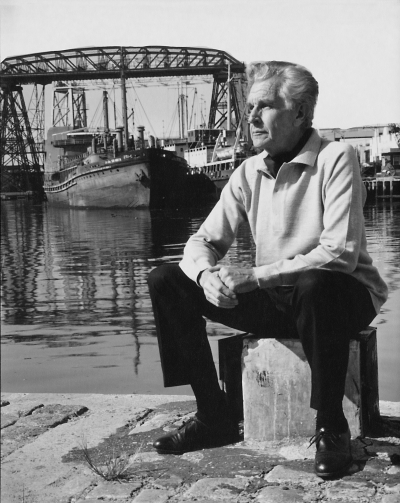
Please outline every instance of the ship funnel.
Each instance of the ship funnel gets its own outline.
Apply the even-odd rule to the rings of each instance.
[[[139,134],[140,140],[140,147],[143,148],[145,147],[144,136],[145,127],[143,126],[138,126],[137,129]]]
[[[123,128],[122,127],[118,127],[117,129],[116,127],[116,133],[118,145],[119,152],[123,150],[122,135]]]

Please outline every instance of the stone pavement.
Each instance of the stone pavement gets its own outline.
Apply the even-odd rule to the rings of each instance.
[[[1,396],[2,458],[1,503],[88,503],[116,501],[123,503],[205,502],[270,503],[353,502],[400,503],[400,403],[381,402],[382,424],[374,436],[354,439],[352,445],[355,461],[349,473],[341,479],[324,481],[313,474],[314,447],[308,448],[308,439],[304,438],[269,442],[239,442],[233,445],[187,453],[181,456],[158,455],[151,446],[153,439],[178,426],[196,410],[193,397],[179,396],[127,395],[43,394],[24,394],[8,393]],[[106,480],[91,470],[84,458],[84,451],[88,454],[92,463],[108,478],[113,471],[120,474],[119,480]]]

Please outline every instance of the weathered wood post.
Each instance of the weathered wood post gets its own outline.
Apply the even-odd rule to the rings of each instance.
[[[259,339],[249,333],[220,341],[220,376],[230,404],[237,418],[244,417],[244,431],[245,439],[264,440],[276,440],[300,436],[312,436],[315,431],[315,411],[309,407],[311,391],[311,373],[302,348],[301,342],[297,339]],[[373,429],[379,420],[379,405],[376,336],[376,329],[369,327],[358,334],[350,343],[350,354],[343,407],[353,436],[364,436]],[[240,384],[238,356],[241,350],[241,382]]]

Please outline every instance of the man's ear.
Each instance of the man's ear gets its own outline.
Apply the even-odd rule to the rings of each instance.
[[[297,112],[295,120],[295,125],[298,126],[302,125],[305,121],[306,119],[305,106],[302,102],[302,104],[298,105]]]

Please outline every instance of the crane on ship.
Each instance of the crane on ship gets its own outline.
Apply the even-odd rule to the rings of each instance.
[[[204,76],[211,77],[213,83],[207,128],[214,129],[229,126],[233,128],[239,127],[244,105],[245,65],[225,51],[207,48],[156,46],[133,47],[107,46],[52,51],[9,57],[1,61],[0,74],[0,167],[2,192],[25,192],[29,191],[44,199],[43,187],[45,124],[45,87],[53,83],[53,103],[52,126],[87,127],[85,86],[80,82],[102,80],[119,79],[121,87],[123,121],[124,143],[128,144],[128,116],[126,104],[126,82],[129,78],[134,81],[162,79],[166,77],[179,79],[183,77]],[[32,89],[28,107],[25,100],[28,88]]]

